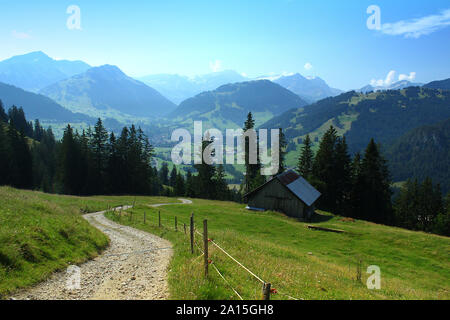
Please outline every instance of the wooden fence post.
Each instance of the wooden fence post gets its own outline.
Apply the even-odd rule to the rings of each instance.
[[[190,237],[191,253],[194,254],[194,215],[192,212],[190,219]]]
[[[177,233],[178,229],[178,224],[177,226],[178,222],[177,224],[177,218],[175,215],[175,230]]]
[[[271,283],[264,283],[263,288],[263,300],[270,300],[271,287]]]
[[[204,259],[205,277],[208,277],[209,257],[208,254],[208,243],[209,245],[208,236],[208,231],[207,220],[204,220],[203,223],[203,233],[204,251]]]
[[[361,282],[362,276],[362,261],[359,257],[357,263],[356,277],[356,281]]]
[[[158,212],[158,222],[160,229],[161,227],[161,215],[159,210]]]

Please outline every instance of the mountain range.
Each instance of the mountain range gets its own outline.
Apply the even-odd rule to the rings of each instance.
[[[0,83],[0,99],[3,103],[5,109],[7,109],[14,105],[18,107],[22,107],[28,119],[38,119],[43,121],[62,122],[81,122],[94,123],[94,119],[84,114],[73,113],[47,97],[39,94],[32,93],[8,84]]]
[[[164,74],[146,76],[138,79],[143,82],[159,91],[170,100],[176,104],[179,104],[185,100],[203,92],[214,90],[221,86],[226,84],[247,81],[248,79],[235,71],[227,70],[226,71],[216,72],[194,77],[190,77],[178,75]]]
[[[243,75],[231,70],[226,70],[193,77],[167,74],[151,75],[143,77],[138,79],[159,91],[170,100],[177,104],[179,104],[185,100],[203,92],[215,90],[222,85],[255,80],[269,80],[282,86],[298,95],[304,100],[309,103],[315,102],[326,97],[335,96],[343,92],[338,89],[330,88],[324,80],[318,77],[306,78],[299,74],[285,75],[251,78]]]
[[[438,81],[434,81],[424,85],[425,88],[436,89],[446,90],[450,90],[450,78],[448,79]]]
[[[381,86],[376,86],[368,85],[356,91],[366,93],[379,91],[394,90],[399,90],[414,86],[423,86],[423,84],[421,83],[414,83],[407,80],[402,80],[393,83],[389,85]]]
[[[51,58],[41,51],[29,53],[24,55],[16,56],[0,62],[0,82],[13,85],[22,89],[35,92],[53,83],[83,72],[90,68],[89,65],[81,61],[55,60]]]
[[[154,89],[124,74],[117,66],[105,65],[104,66],[91,68],[85,72],[57,82],[40,90],[40,92],[54,100],[71,111],[94,115],[98,117],[113,117],[130,116],[151,118],[160,117],[166,115],[175,109],[177,106],[167,99]]]
[[[309,103],[312,103],[328,97],[336,96],[342,93],[342,90],[336,89],[329,87],[327,83],[322,79],[318,77],[307,78],[298,73],[286,76],[282,76],[272,81],[282,86],[298,95],[303,99]]]
[[[213,91],[204,92],[181,103],[176,110],[169,115],[172,120],[178,123],[188,122],[192,123],[192,119],[204,121],[208,126],[220,129],[231,128],[238,128],[242,127],[249,112],[253,113],[257,125],[268,120],[274,116],[279,115],[288,110],[305,106],[308,103],[292,92],[279,85],[267,80],[258,80],[224,85]]]

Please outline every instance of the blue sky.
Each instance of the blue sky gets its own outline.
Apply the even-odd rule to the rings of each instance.
[[[408,78],[418,82],[426,82],[450,77],[450,4],[449,0],[410,1],[353,0],[337,1],[276,0],[176,1],[122,1],[78,0],[0,1],[0,60],[16,55],[38,50],[58,59],[82,60],[92,65],[114,64],[133,77],[161,73],[176,73],[186,75],[204,74],[216,70],[232,69],[252,77],[285,72],[297,72],[309,76],[320,76],[332,86],[343,89],[358,88],[373,81],[382,82]],[[69,30],[65,24],[69,16],[66,12],[69,5],[77,5],[81,11],[81,30]],[[365,12],[369,5],[377,5],[381,11],[381,30],[368,30],[366,23],[370,15]]]

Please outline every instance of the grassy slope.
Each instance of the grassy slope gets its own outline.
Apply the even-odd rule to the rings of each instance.
[[[7,187],[0,187],[0,297],[20,288],[32,285],[46,278],[53,272],[57,270],[62,270],[71,264],[77,264],[94,257],[108,245],[108,238],[91,226],[81,217],[80,210],[94,212],[103,210],[110,206],[118,206],[122,204],[132,204],[135,197],[92,197],[88,198],[52,195],[36,192],[19,190]],[[164,200],[157,198],[145,198],[145,203],[153,201],[158,202]],[[143,198],[136,197],[137,202]]]
[[[338,234],[307,230],[305,224],[272,212],[258,213],[246,211],[243,205],[226,202],[195,200],[193,205],[177,205],[150,209],[147,204],[178,202],[174,198],[151,197],[74,197],[51,195],[0,187],[0,296],[15,289],[31,285],[44,279],[54,271],[64,269],[67,265],[81,262],[98,254],[107,244],[107,238],[88,225],[80,215],[80,209],[92,212],[101,210],[107,207],[136,202],[132,222],[124,216],[120,222],[154,233],[172,241],[176,251],[170,267],[169,277],[172,298],[187,299],[236,299],[233,294],[211,267],[209,282],[202,278],[202,259],[190,254],[182,224],[188,222],[190,213],[194,210],[198,226],[205,217],[209,219],[210,237],[214,239],[234,256],[265,280],[270,281],[279,292],[298,298],[311,299],[449,299],[450,275],[450,238],[442,237],[377,225],[361,221],[345,222],[336,216],[318,225],[346,230],[345,234]],[[260,298],[260,284],[216,249],[210,247],[211,257],[225,276],[245,299]],[[381,267],[382,277],[382,291],[371,291],[354,280],[356,275],[356,261],[359,257],[363,260],[363,282],[369,276],[364,273],[367,266],[374,264]],[[161,210],[164,228],[159,229],[157,225],[157,210]],[[173,231],[175,215],[179,221],[179,233]],[[147,212],[147,225],[143,224],[143,211]],[[274,299],[287,299],[284,295],[278,294]],[[114,215],[108,214],[110,218],[117,220]]]
[[[342,221],[340,217],[328,216],[329,220],[316,224],[346,230],[344,234],[308,230],[305,224],[273,212],[258,213],[245,211],[244,206],[235,203],[199,200],[194,200],[194,205],[167,206],[154,209],[140,203],[133,211],[133,221],[122,217],[121,223],[139,228],[169,239],[175,246],[175,255],[170,268],[170,284],[172,299],[235,299],[236,297],[214,271],[210,268],[210,281],[205,281],[202,276],[202,257],[190,255],[188,242],[184,232],[174,232],[174,217],[177,215],[181,231],[184,223],[188,224],[190,212],[195,212],[196,222],[199,227],[203,218],[209,219],[209,235],[241,262],[274,286],[280,292],[300,299],[450,299],[450,277],[450,239],[433,235],[378,225],[362,221]],[[219,269],[245,299],[260,299],[260,284],[214,247],[210,247],[210,255]],[[356,260],[362,259],[364,284],[368,276],[365,271],[369,265],[379,265],[382,275],[382,289],[378,291],[369,290],[363,284],[356,282]],[[164,228],[160,230],[157,226],[157,210],[161,210]],[[143,224],[143,211],[147,212],[147,225]],[[285,295],[277,294],[274,299],[287,299]],[[109,212],[108,217],[117,221],[117,217]]]

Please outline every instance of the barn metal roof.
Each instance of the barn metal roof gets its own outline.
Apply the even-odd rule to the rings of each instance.
[[[261,189],[267,184],[276,179],[277,179],[293,193],[297,197],[304,202],[307,206],[311,206],[322,194],[312,186],[302,177],[292,170],[289,170],[275,177],[266,183],[260,186],[251,192],[245,195],[244,197],[247,197]]]
[[[298,177],[300,178],[285,186],[304,202],[307,206],[311,206],[320,196],[321,195],[319,191],[318,191],[308,183],[305,179],[300,176]]]

